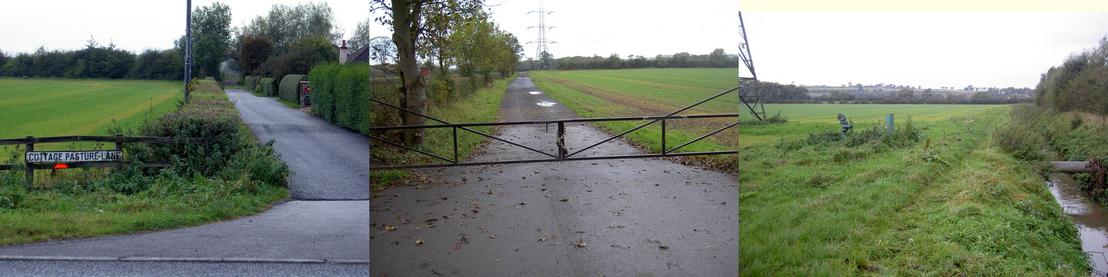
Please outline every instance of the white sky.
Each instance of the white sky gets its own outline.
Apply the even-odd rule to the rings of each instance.
[[[1108,31],[1108,10],[1102,8],[1089,12],[1073,7],[1044,12],[1034,11],[1036,1],[1026,0],[1029,8],[989,11],[995,4],[963,10],[922,6],[926,11],[912,11],[913,8],[864,9],[875,2],[859,2],[847,8],[823,6],[818,9],[798,10],[786,4],[802,0],[743,0],[756,8],[743,13],[760,79],[785,83],[840,85],[848,82],[885,83],[930,87],[955,86],[1033,87],[1046,69],[1059,64],[1066,55],[1094,46]],[[555,57],[621,54],[624,58],[630,54],[651,56],[685,51],[702,55],[718,47],[735,54],[738,40],[736,11],[740,4],[735,0],[603,0],[549,0],[542,4],[553,12],[546,20],[554,29],[548,32],[549,39],[559,42],[549,47]],[[29,52],[42,45],[50,49],[80,49],[91,36],[102,43],[112,42],[126,50],[167,49],[184,31],[184,1],[119,0],[103,1],[69,0],[40,0],[5,3],[0,11],[0,50],[7,52]],[[534,40],[537,17],[526,13],[539,7],[539,0],[486,0],[496,22],[524,42]],[[332,7],[338,24],[348,36],[368,16],[369,0],[331,1],[325,1]],[[223,0],[232,7],[233,26],[243,26],[256,16],[265,14],[274,3],[304,3],[310,0]],[[386,27],[374,24],[372,36],[388,35]],[[534,44],[524,44],[527,57],[534,56]],[[215,0],[194,0],[193,6],[206,6]],[[824,1],[810,2],[827,5]]]

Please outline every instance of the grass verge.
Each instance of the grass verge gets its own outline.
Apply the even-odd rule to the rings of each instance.
[[[431,116],[450,122],[460,123],[469,122],[487,122],[496,121],[503,96],[509,83],[513,80],[514,75],[507,78],[495,81],[492,85],[477,90],[470,95],[461,95],[450,101],[446,101],[429,109]],[[410,151],[401,151],[397,148],[376,144],[371,149],[371,162],[377,164],[422,164],[444,162]],[[436,129],[427,129],[424,138],[424,142],[418,149],[446,157],[453,157],[453,137],[451,128],[438,128]],[[371,182],[375,193],[406,179],[411,179],[410,171],[384,170],[371,172]],[[461,130],[458,134],[458,156],[463,160],[476,152],[485,140],[484,137]],[[475,127],[471,129],[487,133],[492,131],[492,127]],[[380,108],[377,104],[370,108]]]
[[[781,139],[781,143],[758,143],[742,148],[740,174],[741,260],[743,275],[817,275],[922,275],[967,276],[1030,275],[1070,276],[1087,275],[1088,267],[1073,225],[1055,202],[1039,176],[1030,164],[1005,154],[991,138],[994,126],[1005,121],[1004,108],[975,112],[956,112],[945,119],[934,118],[915,123],[923,130],[919,142],[894,147],[884,143],[809,143],[803,138]]]

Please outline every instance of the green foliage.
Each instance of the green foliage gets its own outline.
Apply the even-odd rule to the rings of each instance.
[[[369,104],[368,100],[369,96],[369,76],[368,67],[356,65],[344,66],[335,77],[334,88],[335,96],[334,100],[335,106],[335,123],[342,126],[368,135],[369,121],[369,117],[367,108]]]
[[[213,82],[195,81],[190,86],[193,90],[193,99],[177,111],[163,116],[141,127],[137,132],[141,135],[146,136],[184,138],[203,138],[206,142],[199,144],[181,144],[157,145],[136,151],[131,156],[142,161],[173,161],[179,172],[187,174],[200,174],[209,177],[224,168],[226,161],[230,160],[241,148],[250,143],[240,132],[241,121],[234,111],[232,103],[226,99],[218,85]]]
[[[279,92],[278,94],[281,99],[288,101],[292,103],[299,103],[299,82],[307,79],[307,75],[291,74],[289,75],[285,75],[281,80],[279,84]]]
[[[273,46],[271,41],[266,37],[255,35],[244,35],[239,38],[239,46],[237,54],[237,59],[243,72],[252,74],[270,57],[273,51]]]
[[[335,88],[336,84],[335,81],[336,77],[342,68],[342,66],[335,64],[324,64],[316,66],[312,69],[309,75],[310,85],[312,89],[311,96],[313,113],[330,122],[335,122]]]
[[[225,60],[230,48],[231,38],[231,22],[232,18],[230,7],[220,2],[216,2],[206,7],[197,7],[193,13],[192,25],[193,35],[193,58],[195,63],[194,76],[200,78],[213,77],[221,81],[220,66]]]
[[[86,78],[109,79],[118,79],[130,77],[137,78],[142,76],[129,76],[138,61],[134,54],[125,50],[119,49],[113,44],[106,46],[101,46],[94,40],[90,40],[84,49],[73,51],[52,50],[48,51],[42,46],[33,53],[21,53],[10,59],[4,64],[0,66],[0,72],[9,77]],[[146,68],[159,72],[173,72],[172,63],[168,63],[158,68]]]
[[[244,77],[244,85],[243,83],[244,88],[248,91],[254,91],[258,85],[259,81],[259,78],[255,76],[249,75],[248,75]]]
[[[1034,107],[1024,105],[1014,106],[1011,112],[1011,119],[997,127],[993,134],[993,142],[1009,153],[1018,158],[1031,161],[1037,161],[1044,159],[1043,150],[1046,145],[1046,141],[1042,134],[1029,127],[1039,125],[1035,122],[1039,120]]]
[[[257,17],[241,29],[243,35],[263,37],[272,42],[272,56],[278,56],[286,53],[299,38],[320,37],[327,41],[334,41],[338,39],[340,34],[333,32],[333,27],[334,16],[332,10],[326,2],[312,2],[303,4],[291,5],[279,4],[273,5],[266,15]],[[307,73],[306,68],[304,71],[295,73]]]
[[[269,59],[259,67],[258,72],[263,75],[275,78],[280,78],[286,75],[293,74],[307,74],[315,66],[323,63],[336,62],[338,55],[337,51],[330,41],[322,37],[309,37],[297,41],[290,45],[288,51],[284,53]]]
[[[728,54],[722,49],[716,49],[705,55],[694,55],[684,52],[671,55],[658,55],[654,57],[647,57],[639,55],[630,55],[624,60],[617,54],[613,54],[608,57],[604,57],[596,55],[589,57],[578,56],[558,58],[554,62],[557,69],[568,70],[591,69],[649,68],[716,68],[735,67],[738,63],[738,55]],[[522,66],[529,66],[526,62]]]
[[[1069,56],[1061,66],[1050,68],[1041,78],[1035,90],[1037,105],[1059,111],[1077,111],[1101,114],[1108,114],[1108,75],[1108,37],[1104,37],[1097,47]]]
[[[278,88],[275,87],[278,85],[273,78],[261,78],[258,83],[258,85],[255,89],[255,94],[262,96],[272,97],[277,95]]]
[[[217,83],[211,79],[194,81],[191,86],[193,99],[175,111],[152,110],[151,118],[135,129],[129,124],[114,124],[107,130],[108,134],[195,137],[207,139],[204,143],[189,145],[127,144],[124,149],[128,159],[138,162],[169,162],[173,165],[165,170],[143,169],[136,166],[117,169],[79,169],[58,171],[54,174],[38,174],[35,185],[30,190],[23,187],[22,171],[0,172],[0,227],[0,245],[56,239],[64,239],[189,226],[261,212],[274,202],[288,196],[285,187],[288,169],[279,159],[271,144],[256,145],[254,136],[238,119],[238,114]],[[88,83],[94,81],[81,81],[82,86],[127,87],[128,81],[112,81],[119,84]],[[41,98],[17,94],[20,100],[35,102],[56,97]],[[100,110],[119,111],[118,107],[107,105],[86,105]],[[72,135],[72,129],[65,129],[60,133],[44,133],[40,135]],[[61,80],[54,89],[70,87],[66,83],[79,81]],[[98,114],[98,110],[82,111],[78,115]],[[74,145],[75,149],[90,149],[83,145]],[[151,88],[147,80],[144,87]],[[30,132],[24,128],[18,132]],[[120,91],[137,92],[125,89]]]
[[[160,80],[178,80],[182,79],[183,73],[183,59],[179,52],[175,50],[147,50],[139,55],[129,75],[129,78]]]
[[[743,240],[740,256],[744,275],[823,276],[873,275],[998,276],[1012,275],[1065,276],[1087,275],[1088,267],[1073,225],[1057,205],[1037,173],[1026,163],[1001,153],[989,143],[990,131],[1003,120],[1003,106],[984,110],[973,106],[939,105],[940,113],[912,107],[897,109],[898,114],[928,119],[916,122],[920,138],[929,138],[929,143],[891,147],[875,136],[857,134],[864,143],[850,148],[841,141],[833,141],[838,132],[829,132],[827,145],[795,145],[800,139],[779,139],[775,141],[753,141],[739,153],[743,168],[739,171],[741,224],[739,234]],[[762,137],[767,130],[780,129],[789,133],[810,133],[809,126],[794,121],[813,121],[806,112],[833,122],[835,112],[843,105],[804,105],[787,110],[791,120],[788,124],[755,126],[742,130]],[[855,121],[877,120],[883,113],[862,117],[864,110],[857,110]],[[888,111],[902,105],[875,105],[872,109]],[[834,128],[836,124],[830,123],[818,128]]]

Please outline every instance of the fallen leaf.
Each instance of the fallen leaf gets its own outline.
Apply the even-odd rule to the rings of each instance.
[[[424,241],[422,240],[415,240],[415,244],[418,246],[422,245],[423,243],[424,245]]]

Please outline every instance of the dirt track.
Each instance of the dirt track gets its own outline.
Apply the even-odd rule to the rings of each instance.
[[[509,276],[736,276],[738,272],[738,225],[737,180],[731,175],[688,167],[668,161],[655,159],[627,159],[454,168],[425,171],[435,180],[428,184],[390,189],[371,202],[371,271],[374,276],[424,276],[428,275]],[[536,103],[556,102],[538,91],[527,77],[521,77],[510,85],[501,107],[503,121],[571,118],[577,116],[559,104],[544,108]],[[554,129],[539,125],[505,127],[500,136],[554,154]],[[490,144],[470,161],[485,161],[544,157],[518,147],[498,142]],[[590,126],[570,125],[566,140],[571,152],[609,136]],[[613,141],[585,152],[584,156],[640,153],[637,149],[621,142]]]

